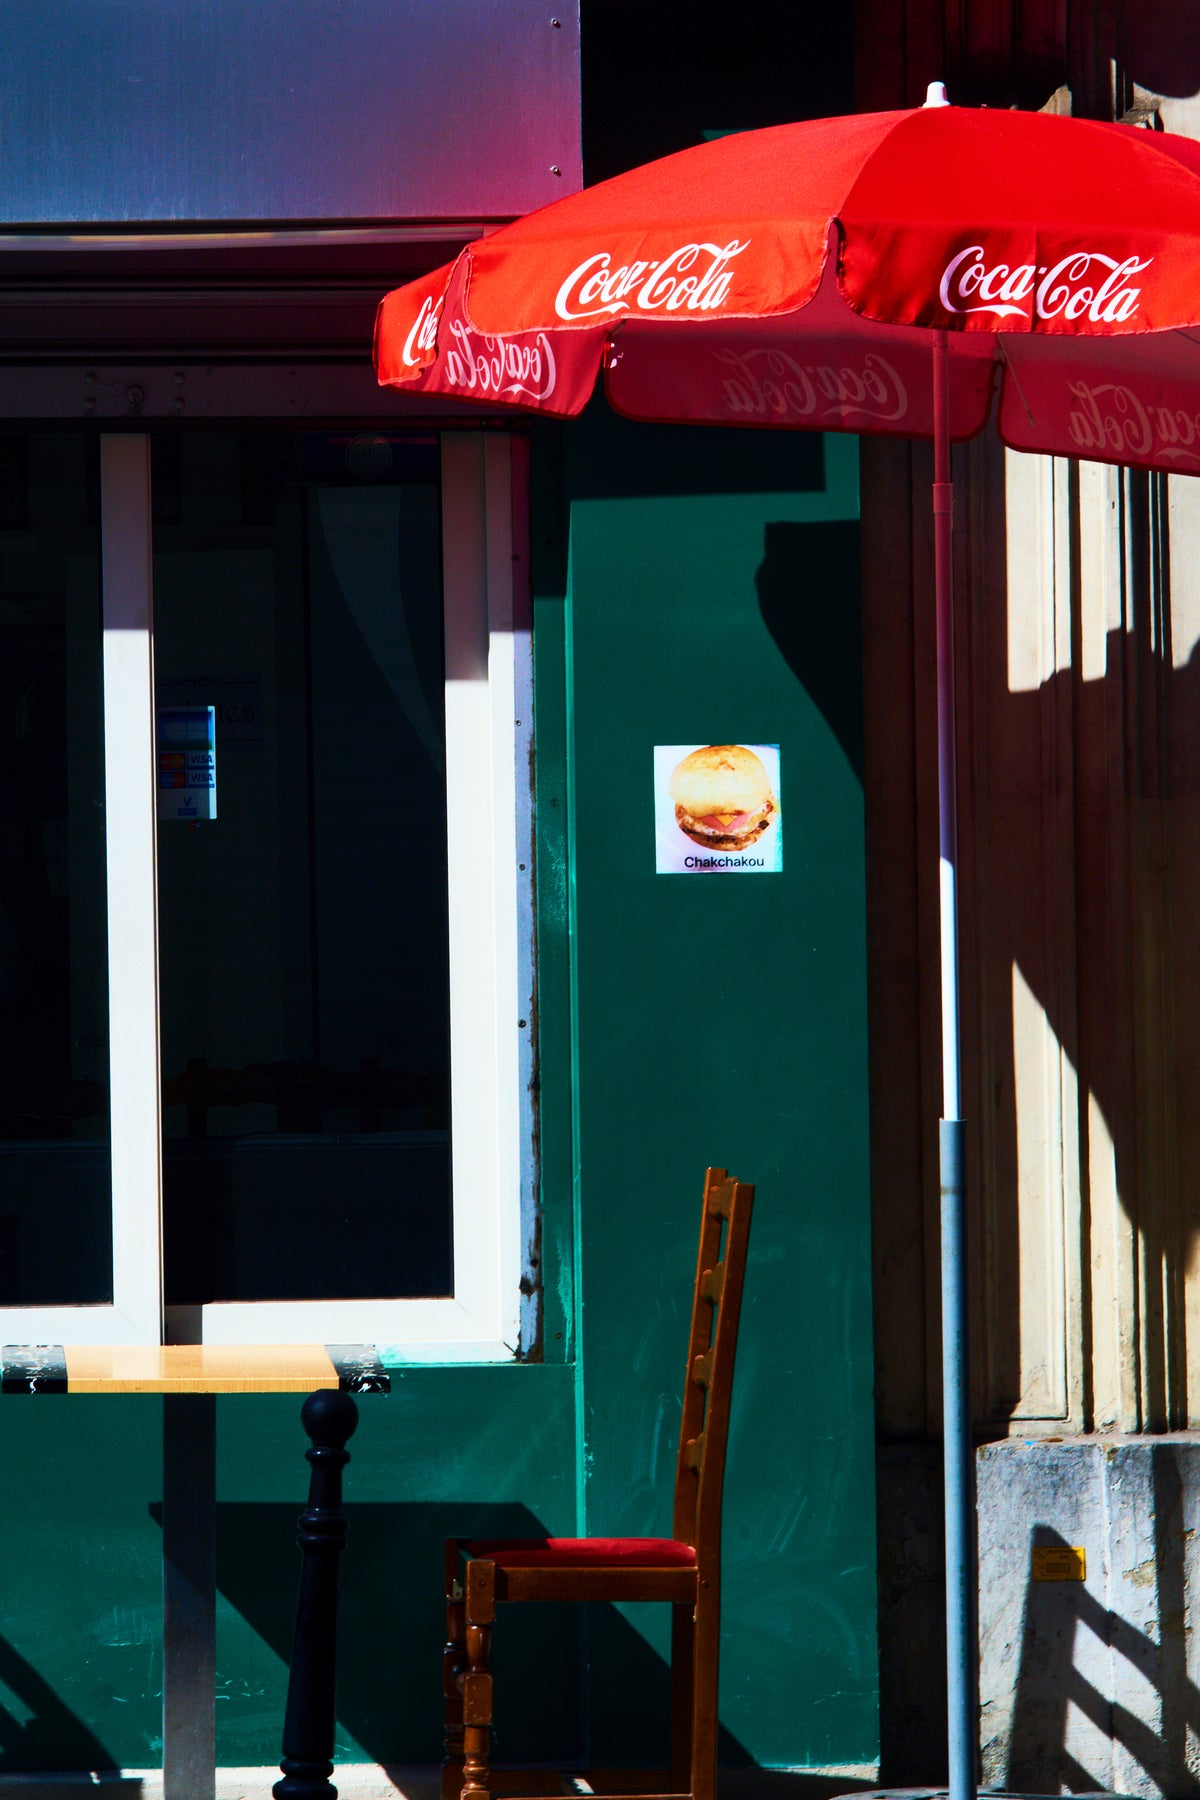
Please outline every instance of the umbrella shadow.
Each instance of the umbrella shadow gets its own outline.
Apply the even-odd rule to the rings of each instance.
[[[860,608],[853,604],[837,604],[837,595],[856,595],[861,589],[859,520],[831,520],[804,522],[770,522],[765,526],[763,559],[755,578],[761,616],[785,661],[820,712],[860,783],[863,779],[863,714],[860,672],[862,657],[862,625]]]
[[[1009,578],[1003,521],[988,521],[986,560],[964,547],[964,654],[975,711],[972,766],[960,771],[966,856],[974,858],[975,919],[967,921],[978,971],[973,994],[963,994],[967,1092],[983,1096],[974,1147],[984,1213],[974,1258],[991,1294],[986,1339],[972,1347],[984,1375],[986,1416],[1055,1416],[1048,1389],[1030,1409],[1028,1328],[1046,1335],[1047,1354],[1060,1355],[1048,1322],[1022,1318],[1021,1305],[1033,1303],[1021,1233],[1046,1228],[1022,1214],[1019,1085],[1039,1081],[1027,989],[1077,1078],[1081,1216],[1077,1229],[1085,1245],[1090,1227],[1089,1170],[1109,1163],[1119,1206],[1138,1234],[1145,1282],[1139,1301],[1141,1430],[1176,1426],[1181,1386],[1167,1313],[1181,1304],[1192,1231],[1184,1204],[1193,1149],[1188,1087],[1200,1065],[1200,1019],[1172,996],[1196,991],[1200,961],[1190,935],[1173,924],[1200,906],[1200,860],[1190,846],[1191,797],[1200,793],[1200,645],[1177,668],[1164,526],[1165,484],[1137,472],[1126,476],[1123,623],[1084,653],[1077,554],[1073,554],[1070,666],[1016,690],[1002,646],[1016,634],[1005,606]],[[1084,1420],[1101,1425],[1090,1384],[1092,1313],[1090,1258],[1085,1247],[1080,1262]],[[988,505],[1004,503],[993,443],[971,453],[992,477]],[[1047,1171],[1046,1206],[1070,1173]],[[1070,1410],[1063,1373],[1062,1412]],[[1077,1121],[1063,1118],[1064,1139]]]
[[[1011,669],[1007,544],[1034,521],[1006,514],[1002,451],[986,439],[960,452],[958,561],[962,850],[965,894],[982,902],[965,913],[964,1062],[966,1093],[987,1098],[969,1121],[975,1291],[988,1290],[972,1352],[984,1435],[1004,1435],[1013,1416],[1055,1416],[1046,1369],[1076,1327],[1037,1316],[1038,1297],[1028,1292],[1029,1232],[1069,1171],[1047,1171],[1047,1192],[1023,1199],[1020,1131],[1030,1131],[1023,1081],[1054,1083],[1058,1049],[1077,1076],[1079,1155],[1082,1209],[1080,1275],[1084,1425],[1093,1427],[1089,1169],[1108,1161],[1118,1202],[1139,1237],[1142,1428],[1182,1424],[1165,1311],[1180,1304],[1195,1225],[1181,1201],[1200,1179],[1200,1134],[1189,1125],[1200,1062],[1200,1010],[1171,1002],[1200,988],[1200,940],[1182,926],[1200,907],[1200,645],[1175,644],[1159,492],[1152,478],[1132,473],[1127,480],[1123,622],[1083,656],[1078,589],[1069,596],[1074,626],[1069,665],[1048,676]],[[937,1039],[936,991],[918,988],[915,950],[936,955],[937,849],[936,796],[931,546],[921,540],[929,451],[864,443],[864,472],[915,503],[913,551],[878,527],[861,540],[867,580],[868,927],[871,941],[872,1151],[882,1380],[904,1397],[886,1327],[904,1309],[919,1318],[928,1274],[915,1206],[897,1224],[896,1187],[910,1169],[930,1170],[936,1217],[936,1095],[917,1045]],[[762,618],[856,772],[865,766],[855,683],[860,662],[854,527],[771,524],[757,581]],[[1050,1739],[1062,1746],[1067,1705],[1079,1684],[1067,1642],[1062,1667],[1046,1669],[1040,1612],[1072,1597],[1030,1586],[1010,1788],[1053,1792],[1059,1774],[1035,1763]],[[889,1572],[887,1535],[880,1531],[881,1656],[912,1667],[914,1635],[940,1661],[940,1496],[928,1493],[928,1578],[919,1592],[909,1565]],[[1173,1658],[1183,1639],[1154,1651],[1164,1727],[1153,1756],[1167,1792],[1183,1792],[1184,1742],[1193,1717],[1192,1690]],[[885,1681],[884,1762],[893,1781],[928,1763],[943,1696],[927,1683],[909,1709],[891,1701]],[[1163,1543],[1157,1572],[1163,1616],[1182,1618],[1183,1570],[1174,1546]],[[1115,1652],[1144,1667],[1149,1640],[1115,1615],[1105,1625]],[[1139,1760],[1152,1754],[1144,1730],[1117,1707],[1108,1730]],[[894,1485],[881,1466],[881,1506],[912,1494],[911,1476]],[[1062,1760],[1062,1781],[1078,1792],[1101,1784]],[[1039,1704],[1063,1709],[1055,1730],[1036,1722]],[[1096,1632],[1102,1623],[1083,1600],[1083,1625]],[[1092,1695],[1079,1700],[1085,1714],[1110,1704]],[[911,1520],[905,1520],[901,1549],[912,1555]],[[1062,1412],[1073,1403],[1061,1371]]]
[[[1200,940],[1184,924],[1200,907],[1200,645],[1174,644],[1163,485],[1157,477],[1127,473],[1120,623],[1085,646],[1080,632],[1079,545],[1055,567],[1053,609],[1022,635],[1010,615],[1008,546],[1041,528],[1032,516],[1006,515],[1004,452],[993,437],[956,451],[960,845],[962,872],[962,1037],[972,1209],[972,1284],[989,1302],[973,1309],[976,1412],[987,1436],[1015,1417],[1066,1418],[1075,1404],[1088,1427],[1110,1423],[1091,1393],[1091,1257],[1079,1258],[1078,1326],[1030,1311],[1031,1257],[1058,1264],[1091,1231],[1089,1178],[1102,1167],[1140,1241],[1140,1430],[1177,1425],[1182,1382],[1166,1314],[1178,1306],[1198,1219],[1184,1202],[1200,1181],[1200,1134],[1190,1126],[1200,1065],[1200,1010],[1175,1001],[1200,989]],[[923,1311],[936,1245],[938,1079],[936,734],[928,445],[862,442],[864,485],[884,511],[862,540],[865,604],[867,846],[872,1144],[883,1413],[919,1412],[924,1384],[897,1368],[886,1326]],[[827,692],[818,651],[795,647],[829,600],[799,586],[800,542],[775,531],[759,577],[765,617],[783,614],[783,564],[792,568],[787,656],[848,751],[858,747]],[[1068,1167],[1029,1171],[1030,1133],[1055,1141],[1054,1105],[1074,1106],[1072,1081],[1055,1076],[1059,1050],[1074,1073],[1078,1116],[1063,1118],[1063,1138],[1077,1133],[1082,1214],[1052,1229],[1053,1191],[1076,1180]],[[1080,1330],[1084,1392],[1071,1396],[1062,1359],[1067,1331]],[[1053,673],[1039,667],[1038,632],[1060,643]],[[896,1201],[918,1171],[927,1210]],[[911,500],[916,528],[908,536],[894,524]],[[936,1317],[925,1354],[936,1358]]]

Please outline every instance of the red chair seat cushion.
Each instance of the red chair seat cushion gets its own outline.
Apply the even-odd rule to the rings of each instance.
[[[484,1540],[467,1543],[468,1555],[489,1559],[503,1568],[546,1567],[576,1568],[609,1566],[659,1568],[696,1565],[696,1554],[693,1547],[678,1541],[649,1538],[544,1538],[519,1540]]]

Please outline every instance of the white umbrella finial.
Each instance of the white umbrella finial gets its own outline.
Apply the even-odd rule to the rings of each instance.
[[[939,80],[929,82],[927,88],[927,95],[923,104],[924,108],[945,107],[950,105],[947,94],[945,83]]]

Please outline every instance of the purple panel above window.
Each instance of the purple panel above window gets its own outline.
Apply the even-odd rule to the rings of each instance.
[[[538,207],[581,185],[578,3],[543,0],[193,0],[185,6],[153,0],[0,1],[0,65],[10,73],[0,89],[0,226],[122,225],[132,223],[362,223],[505,218]]]

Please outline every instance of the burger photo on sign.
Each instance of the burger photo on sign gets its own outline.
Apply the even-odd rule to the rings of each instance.
[[[775,872],[782,868],[779,793],[779,749],[774,745],[706,744],[655,747],[656,870],[669,873],[748,872]]]

